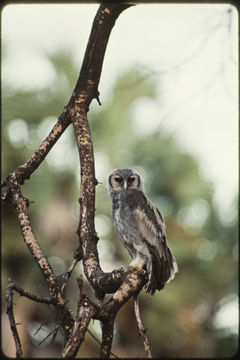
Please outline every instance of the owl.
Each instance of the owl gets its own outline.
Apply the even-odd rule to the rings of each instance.
[[[154,294],[156,290],[160,290],[164,288],[165,284],[174,279],[175,273],[179,270],[173,254],[167,243],[166,233],[164,219],[160,212],[151,201],[144,193],[142,176],[135,170],[129,169],[115,169],[110,174],[108,180],[108,190],[112,200],[112,212],[114,228],[117,235],[129,253],[133,260],[129,265],[137,270],[142,269],[146,270],[148,275],[148,281],[145,288],[147,293]]]

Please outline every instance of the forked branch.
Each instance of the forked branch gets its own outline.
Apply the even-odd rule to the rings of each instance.
[[[95,177],[94,154],[87,114],[91,103],[94,98],[100,103],[98,89],[106,47],[113,27],[120,13],[132,5],[119,3],[115,4],[101,4],[94,19],[80,74],[70,100],[51,131],[39,148],[26,163],[20,166],[2,181],[2,185],[5,189],[2,196],[3,201],[9,200],[16,210],[24,241],[37,264],[47,284],[49,291],[50,298],[42,298],[32,295],[10,283],[7,290],[7,307],[11,326],[16,346],[17,357],[22,357],[22,350],[13,314],[12,301],[12,293],[15,289],[19,294],[27,297],[31,300],[53,305],[58,313],[59,325],[54,331],[61,325],[64,331],[65,346],[61,356],[68,358],[76,356],[80,346],[84,339],[90,319],[99,319],[102,324],[102,343],[100,353],[101,357],[108,358],[111,352],[114,322],[115,317],[120,308],[133,296],[139,293],[146,282],[146,275],[144,271],[133,272],[128,268],[122,268],[106,273],[100,267],[97,248],[98,238],[96,234],[94,222],[95,212],[95,187],[98,182]],[[73,262],[66,275],[64,285],[60,288],[57,278],[37,240],[33,232],[28,211],[29,201],[22,196],[21,186],[40,165],[48,153],[72,121],[79,154],[81,183],[80,188],[80,214],[77,232],[79,236],[79,246],[73,257]],[[77,315],[73,316],[67,307],[63,295],[63,291],[76,264],[82,259],[85,274],[97,297],[100,301],[100,305],[96,305],[90,300],[85,292],[81,278],[78,281],[80,288]],[[115,293],[105,304],[103,300],[106,293]]]

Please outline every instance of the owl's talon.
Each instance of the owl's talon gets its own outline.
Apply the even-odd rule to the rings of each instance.
[[[126,270],[126,267],[125,266],[121,266],[120,268],[120,272],[122,275],[125,274]]]
[[[125,275],[126,271],[126,267],[124,266],[122,266],[115,270],[117,275],[119,272],[121,276]]]

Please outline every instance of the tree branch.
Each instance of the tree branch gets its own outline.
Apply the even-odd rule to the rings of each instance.
[[[6,186],[6,190],[3,194],[3,200],[9,199],[16,211],[24,240],[32,256],[38,265],[47,284],[51,299],[45,301],[22,290],[15,288],[19,293],[35,301],[48,303],[49,300],[55,307],[59,316],[59,324],[63,327],[66,344],[62,353],[62,357],[70,358],[76,356],[84,337],[91,319],[99,319],[102,323],[102,337],[101,356],[105,358],[110,357],[115,315],[132,295],[137,295],[146,282],[146,273],[142,271],[133,271],[129,267],[117,269],[108,273],[103,272],[99,263],[97,244],[98,239],[95,229],[94,221],[95,213],[95,187],[98,183],[95,177],[94,158],[93,148],[87,114],[91,101],[95,98],[100,104],[98,87],[106,48],[111,31],[120,13],[131,5],[119,4],[101,4],[94,19],[90,36],[79,77],[70,100],[50,133],[38,149],[26,163],[20,166],[2,182],[2,186]],[[79,247],[75,254],[73,262],[66,275],[66,280],[61,288],[45,254],[42,250],[33,232],[28,211],[29,201],[22,196],[20,185],[24,183],[39,166],[71,121],[72,121],[80,159],[80,174],[81,178],[80,191],[80,214],[77,232],[79,236]],[[77,315],[74,321],[63,297],[63,291],[76,264],[81,259],[83,260],[84,272],[97,297],[103,301],[105,293],[115,293],[109,300],[99,306],[95,305],[87,296],[83,288],[82,279],[78,280],[80,292]],[[21,355],[21,346],[17,332],[14,327],[14,332],[17,354]],[[16,326],[13,316],[11,305],[9,305],[10,323]],[[13,286],[9,286],[7,292],[8,299],[11,303]]]
[[[82,277],[78,277],[78,282],[80,293],[78,307],[77,316],[75,321],[70,335],[66,345],[62,353],[62,358],[71,358],[76,356],[78,351],[81,344],[85,338],[85,334],[87,330],[88,325],[93,316],[96,311],[96,308],[88,298],[83,288]]]
[[[52,302],[56,309],[60,317],[64,317],[63,328],[66,335],[68,334],[73,322],[73,320],[70,312],[65,305],[64,299],[56,277],[54,272],[50,265],[48,260],[46,256],[40,246],[33,232],[28,212],[29,201],[22,196],[18,182],[16,174],[12,172],[7,178],[7,185],[8,191],[11,195],[10,199],[13,206],[17,213],[20,226],[22,233],[23,238],[33,258],[39,267],[44,277],[48,287]]]
[[[139,334],[144,338],[144,347],[145,351],[147,354],[148,358],[152,358],[152,354],[151,353],[149,341],[146,334],[146,329],[144,329],[142,322],[140,313],[138,297],[136,296],[134,296],[134,309],[137,322],[139,330]]]
[[[8,315],[10,325],[14,340],[16,348],[16,356],[17,358],[21,358],[23,354],[22,352],[22,348],[16,325],[16,324],[13,311],[13,295],[14,283],[12,282],[10,282],[7,287],[6,294],[7,316]]]
[[[94,223],[95,209],[95,188],[97,181],[95,177],[94,158],[93,148],[87,114],[91,101],[99,96],[98,88],[104,56],[109,37],[116,20],[122,11],[129,7],[131,4],[101,4],[94,19],[90,36],[79,77],[73,94],[74,98],[74,103],[70,111],[79,153],[81,169],[80,170],[81,181],[80,196],[80,215],[78,229],[79,239],[79,243],[83,256],[84,271],[97,296],[102,298],[106,292],[110,292],[113,287],[113,276],[105,275],[100,266],[97,249],[97,244],[98,238],[96,234]],[[119,280],[117,285],[119,286]]]
[[[53,128],[49,134],[46,138],[42,143],[38,149],[31,157],[27,162],[19,166],[15,171],[15,175],[20,185],[22,185],[26,179],[29,179],[32,174],[39,166],[45,158],[51,149],[68,126],[71,122],[69,115],[69,111],[67,107],[65,107],[64,111],[59,117],[57,123],[53,127]],[[4,179],[1,184],[2,187],[7,185],[7,179]]]
[[[144,270],[136,271],[134,271],[130,268],[120,287],[119,288],[109,300],[101,306],[101,311],[105,311],[103,312],[111,315],[116,314],[125,303],[133,296],[138,294],[144,285],[147,281],[146,274]]]
[[[103,63],[105,53],[110,34],[117,18],[123,11],[133,5],[127,4],[115,3],[117,4],[102,3],[100,6],[94,19],[89,39],[82,65],[79,77],[73,93],[74,97],[74,102],[76,102],[87,111],[91,102],[95,97],[99,102],[99,94],[98,87],[100,79]]]
[[[67,284],[74,269],[78,261],[75,257],[74,259],[68,270],[65,275],[63,284],[62,284],[61,288],[62,294]]]
[[[94,334],[88,329],[87,330],[87,331],[94,340],[101,346],[103,345],[101,343]],[[120,358],[112,352],[109,353],[115,358]]]
[[[109,357],[111,353],[111,349],[113,337],[114,323],[114,316],[109,316],[107,320],[102,321],[101,325],[102,329],[102,341],[100,354],[100,358],[104,358],[105,359],[109,358]]]
[[[18,292],[20,296],[23,296],[27,298],[36,302],[48,304],[52,304],[53,303],[51,299],[43,297],[40,297],[30,293],[24,290],[19,287],[13,282],[10,279],[8,287],[11,283],[12,290],[13,289],[17,292]]]

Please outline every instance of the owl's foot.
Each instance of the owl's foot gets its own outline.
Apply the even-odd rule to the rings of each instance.
[[[126,273],[126,268],[128,267],[124,266],[120,266],[122,267],[118,268],[118,272],[119,271],[121,275],[125,275]]]

